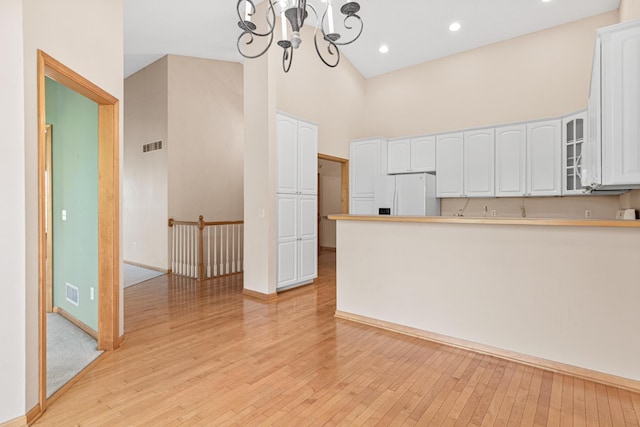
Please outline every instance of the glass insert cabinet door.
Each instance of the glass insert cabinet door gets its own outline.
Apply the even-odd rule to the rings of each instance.
[[[584,194],[581,171],[582,161],[582,151],[584,139],[585,123],[585,114],[581,113],[574,116],[568,117],[563,120],[563,167],[564,171],[563,176],[563,194]]]

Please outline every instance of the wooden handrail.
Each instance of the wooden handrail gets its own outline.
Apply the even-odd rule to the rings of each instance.
[[[239,220],[237,221],[225,221],[205,222],[207,221],[202,222],[203,226],[207,226],[230,225],[235,225],[244,224],[245,221]],[[200,221],[182,221],[176,220],[172,218],[169,218],[168,223],[169,228],[174,226],[172,225],[201,225]],[[202,218],[202,216],[199,217]]]

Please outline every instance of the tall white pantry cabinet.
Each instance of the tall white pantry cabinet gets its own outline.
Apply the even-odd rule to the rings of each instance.
[[[317,275],[317,175],[318,129],[316,125],[278,113],[277,118],[276,139],[277,181],[277,289],[280,290],[311,282]]]

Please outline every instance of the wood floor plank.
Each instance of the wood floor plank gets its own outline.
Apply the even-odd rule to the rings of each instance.
[[[125,344],[105,357],[50,405],[35,425],[52,426],[82,425],[205,426],[217,425],[338,426],[371,425],[389,426],[572,425],[640,426],[640,394],[545,371],[524,365],[335,318],[335,254],[327,252],[319,258],[319,277],[311,285],[281,293],[275,301],[264,302],[242,295],[242,274],[200,282],[173,276],[162,276],[125,289]]]

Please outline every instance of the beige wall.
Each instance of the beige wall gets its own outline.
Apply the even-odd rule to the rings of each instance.
[[[302,32],[303,41],[300,47],[295,51],[291,68],[288,73],[284,73],[281,64],[282,48],[272,47],[279,61],[277,68],[277,106],[278,110],[295,115],[303,119],[317,124],[319,128],[318,152],[348,159],[348,141],[360,137],[370,136],[369,129],[363,129],[361,125],[365,108],[365,80],[344,55],[336,68],[326,67],[318,57],[313,43],[313,29],[305,27]]]
[[[529,120],[563,115],[586,107],[587,101],[596,28],[617,23],[619,13],[616,11],[600,15],[412,67],[366,80],[366,103],[365,126],[368,136],[377,135],[396,137]]]
[[[37,112],[37,49],[41,49],[118,99],[123,100],[123,0],[59,0],[54,2],[47,0],[23,0],[24,72],[25,127],[24,152],[25,157],[26,233],[26,403],[25,413],[38,403],[38,226]],[[120,333],[123,334],[122,288],[120,294]],[[122,102],[121,101],[119,118],[122,122]],[[119,140],[122,144],[122,126]],[[122,157],[122,146],[120,144],[120,157]]]
[[[168,60],[168,120],[169,188],[168,210],[169,216],[180,220],[195,221],[200,214],[208,221],[240,220],[243,216],[243,160],[244,138],[243,95],[243,72],[241,64],[236,63],[169,55]]]
[[[621,0],[620,4],[619,13],[619,18],[620,22],[630,21],[631,20],[640,19],[640,0]]]
[[[568,196],[564,197],[538,197],[516,198],[491,198],[447,199],[441,200],[441,216],[454,216],[459,210],[463,210],[463,215],[467,217],[482,217],[486,205],[489,217],[492,210],[496,210],[497,217],[511,217],[515,218],[522,217],[522,205],[527,218],[566,218],[585,219],[585,210],[590,210],[593,219],[614,219],[619,205],[619,196]]]
[[[168,236],[167,232],[168,206],[168,140],[167,135],[168,113],[168,58],[164,57],[132,75],[125,80],[124,134],[123,219],[123,259],[127,261],[162,269],[169,269],[167,256]],[[162,150],[143,153],[142,145],[159,140],[164,141]]]
[[[126,104],[125,199],[125,260],[162,269],[170,268],[167,221],[170,217],[178,220],[196,221],[201,214],[207,221],[237,220],[243,218],[243,151],[244,133],[242,68],[241,64],[205,59],[168,55],[126,79]],[[142,144],[162,139],[164,149],[142,154]]]

